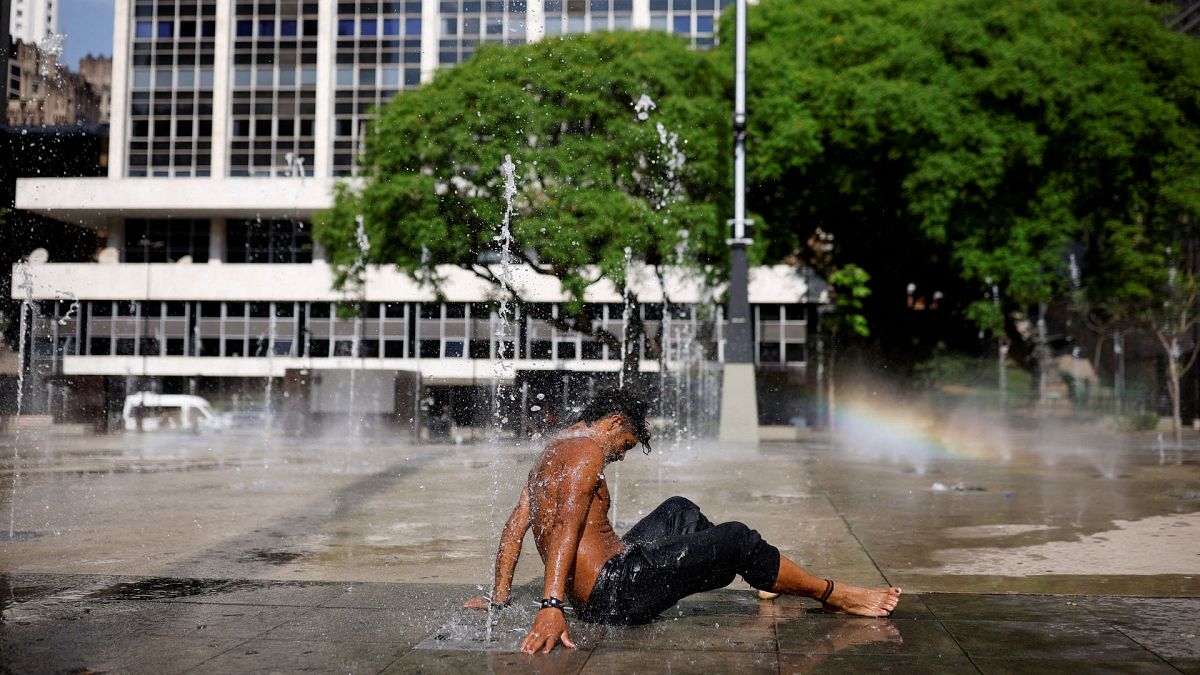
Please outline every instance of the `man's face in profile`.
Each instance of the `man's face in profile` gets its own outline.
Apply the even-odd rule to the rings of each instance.
[[[639,441],[633,429],[633,425],[621,415],[610,416],[612,433],[611,440],[614,451],[610,458],[614,461],[619,461],[623,460],[628,451],[636,445]]]

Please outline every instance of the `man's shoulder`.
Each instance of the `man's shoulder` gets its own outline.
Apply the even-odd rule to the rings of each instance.
[[[569,464],[573,465],[589,463],[596,455],[595,450],[599,445],[597,441],[590,436],[580,435],[570,435],[556,438],[550,441],[538,462],[543,465],[550,464]]]

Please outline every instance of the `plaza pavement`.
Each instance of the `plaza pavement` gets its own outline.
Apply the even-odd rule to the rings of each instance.
[[[696,500],[713,520],[742,519],[812,571],[854,583],[904,587],[904,601],[890,619],[863,619],[823,613],[814,602],[790,598],[760,602],[743,583],[687,599],[646,627],[600,627],[568,619],[578,649],[531,656],[516,652],[542,586],[536,552],[528,547],[517,570],[517,602],[488,622],[487,613],[460,608],[487,583],[496,536],[536,447],[416,446],[385,439],[238,437],[17,439],[20,471],[13,489],[12,438],[1,477],[15,536],[0,540],[0,672],[225,673],[290,672],[417,673],[460,672],[639,673],[790,672],[1200,672],[1200,471],[1195,450],[1165,451],[1148,436],[1115,436],[1080,428],[1064,436],[1025,429],[957,453],[833,444],[824,436],[754,448],[660,442],[655,456],[632,455],[607,469],[619,531],[674,493]]]

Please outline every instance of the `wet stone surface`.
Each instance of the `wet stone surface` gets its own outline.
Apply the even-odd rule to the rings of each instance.
[[[13,481],[11,453],[0,452],[0,502],[14,523],[12,539],[0,536],[0,674],[63,672],[179,673],[332,672],[377,673],[504,672],[585,673],[842,672],[1200,672],[1200,467],[1196,445],[1163,453],[1144,438],[1098,438],[1074,429],[1069,443],[1035,430],[1022,435],[1009,430],[1005,454],[900,456],[868,447],[837,445],[822,437],[752,448],[662,443],[651,457],[636,456],[607,468],[617,525],[630,526],[672,494],[690,497],[715,521],[745,521],[790,557],[819,574],[862,585],[899,584],[906,595],[892,618],[866,619],[826,613],[814,602],[792,598],[761,602],[744,584],[687,598],[646,626],[606,627],[568,619],[576,649],[531,656],[516,651],[533,618],[542,587],[541,565],[529,539],[517,570],[513,605],[491,616],[461,605],[489,585],[496,538],[534,455],[531,447],[415,446],[389,439],[227,437],[61,439],[21,449],[20,479]]]
[[[520,589],[518,602],[494,615],[489,632],[487,612],[456,607],[470,588],[461,585],[304,583],[291,585],[268,581],[178,579],[174,596],[128,592],[130,588],[165,587],[162,579],[114,581],[110,578],[8,574],[0,633],[0,673],[82,672],[181,673],[275,672],[436,673],[487,672],[598,673],[827,672],[1118,672],[1151,673],[1197,672],[1197,608],[1195,599],[958,594],[911,594],[893,618],[868,619],[825,612],[814,602],[792,598],[761,602],[750,591],[727,589],[694,596],[648,625],[615,627],[569,621],[578,650],[557,649],[551,656],[520,654],[519,643],[532,618],[532,586]],[[68,598],[61,590],[75,587],[87,590]]]

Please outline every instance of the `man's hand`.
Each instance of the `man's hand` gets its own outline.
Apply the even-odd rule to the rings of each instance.
[[[540,650],[544,653],[550,652],[560,638],[564,645],[572,649],[577,648],[568,636],[567,626],[563,612],[555,608],[548,607],[540,610],[536,616],[533,627],[522,643],[521,648],[523,652],[532,654]]]

